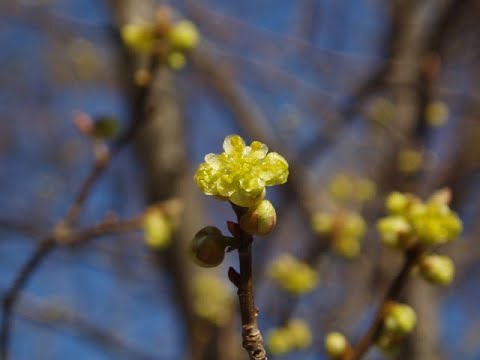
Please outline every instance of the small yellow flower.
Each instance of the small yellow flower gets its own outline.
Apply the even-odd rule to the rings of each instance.
[[[166,60],[169,67],[174,70],[178,70],[182,69],[185,65],[186,63],[186,59],[184,55],[180,52],[176,51],[169,53]]]
[[[325,348],[328,356],[333,359],[337,359],[343,356],[349,348],[349,344],[347,340],[344,335],[338,332],[331,332],[326,335],[324,342]]]
[[[395,302],[391,302],[388,306],[386,312],[383,325],[386,332],[397,334],[407,334],[413,331],[417,321],[416,312],[408,305],[404,304]]]
[[[420,261],[419,266],[421,275],[428,281],[435,284],[445,285],[449,285],[453,281],[455,273],[455,267],[453,261],[447,256],[435,254],[431,254],[423,257]]]
[[[121,32],[121,36],[124,43],[130,48],[135,51],[142,53],[149,53],[153,49],[155,38],[155,31],[154,27],[150,24],[146,23],[130,23],[122,27]]]
[[[175,24],[170,30],[167,35],[167,38],[172,46],[176,48],[183,49],[189,49],[193,48],[198,44],[200,37],[197,29],[195,25],[191,22],[186,20],[182,20]]]
[[[163,248],[169,245],[171,240],[173,229],[172,223],[167,218],[162,210],[153,206],[152,208],[147,211],[143,219],[143,227],[144,231],[145,241],[150,247],[158,249]]]
[[[212,153],[205,155],[205,162],[199,165],[194,177],[196,184],[205,194],[227,199],[238,206],[249,207],[263,199],[266,191],[265,187],[285,183],[288,176],[288,164],[282,156],[275,152],[269,153],[266,145],[254,140],[250,146],[246,146],[242,138],[237,135],[230,135],[225,138],[223,146],[224,152],[218,155]]]

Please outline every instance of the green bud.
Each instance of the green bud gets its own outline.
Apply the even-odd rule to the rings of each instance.
[[[119,124],[116,118],[109,116],[103,115],[105,116],[100,116],[96,117],[93,126],[92,134],[95,138],[102,139],[110,139],[115,137],[119,132]]]
[[[350,346],[347,340],[344,335],[338,332],[331,332],[326,335],[325,339],[324,344],[328,357],[334,359],[338,359],[342,357],[348,350]]]
[[[218,228],[211,226],[207,226],[199,231],[192,240],[189,245],[189,253],[196,264],[202,267],[215,267],[222,263],[225,256],[225,249],[227,245],[227,241]]]
[[[423,256],[419,263],[420,271],[421,275],[428,281],[432,283],[443,285],[449,285],[453,281],[455,273],[455,269],[453,261],[447,256],[435,254]]]
[[[411,332],[414,328],[416,324],[417,319],[415,311],[408,305],[394,302],[391,302],[388,306],[385,314],[384,323],[384,327],[385,331],[396,334],[407,334]]]
[[[263,200],[251,207],[250,207],[244,215],[240,218],[239,223],[240,227],[245,231],[251,234],[263,236],[268,234],[272,231],[275,226],[276,222],[276,214],[275,209],[271,203],[267,200]]]

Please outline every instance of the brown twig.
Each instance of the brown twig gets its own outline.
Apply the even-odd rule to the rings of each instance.
[[[135,346],[119,334],[114,331],[108,330],[92,322],[80,314],[69,308],[62,305],[44,303],[27,295],[27,300],[23,294],[22,300],[15,313],[27,320],[46,327],[52,330],[64,333],[63,328],[70,330],[114,353],[121,358],[148,360],[158,359],[159,358]]]
[[[381,304],[375,314],[372,323],[364,334],[354,347],[352,352],[346,355],[344,360],[359,360],[375,342],[381,329],[383,323],[385,311],[390,301],[397,300],[407,281],[410,272],[424,252],[423,247],[416,247],[406,252],[403,266],[392,282],[385,295]]]
[[[140,226],[141,217],[134,217],[134,218],[121,221],[117,220],[106,219],[96,225],[75,231],[71,232],[65,231],[61,232],[55,231],[50,235],[41,240],[28,260],[21,269],[3,299],[3,315],[0,333],[0,341],[1,359],[7,358],[12,312],[15,305],[19,299],[22,290],[33,273],[47,256],[59,245],[79,245],[95,237],[133,230]]]
[[[243,346],[248,353],[251,360],[267,360],[267,355],[264,346],[262,336],[257,323],[258,310],[255,305],[254,300],[253,275],[252,268],[252,249],[253,236],[245,232],[238,227],[235,236],[238,245],[238,249],[240,269],[239,278],[229,273],[229,279],[238,278],[234,283],[238,288],[237,292],[239,300],[241,317]],[[232,204],[234,210],[238,219],[242,216],[246,209]]]

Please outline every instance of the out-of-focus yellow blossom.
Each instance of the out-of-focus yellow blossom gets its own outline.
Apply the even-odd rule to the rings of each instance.
[[[394,104],[390,100],[386,98],[379,97],[374,99],[371,103],[369,107],[370,109],[368,114],[368,118],[372,121],[384,126],[390,123],[394,118],[396,108]]]
[[[195,276],[193,280],[193,306],[195,314],[200,317],[218,326],[222,326],[230,319],[232,306],[233,306],[234,297],[228,286],[228,283],[210,272],[208,273],[201,273]]]
[[[408,305],[396,302],[392,302],[387,305],[383,326],[384,331],[396,334],[407,334],[413,331],[417,321],[416,312]]]
[[[334,199],[339,201],[352,200],[362,203],[370,200],[376,195],[376,185],[371,179],[362,177],[351,176],[342,173],[338,173],[331,178],[327,186],[328,192]]]
[[[167,34],[167,38],[170,43],[173,47],[186,50],[194,48],[198,44],[200,37],[197,29],[195,25],[191,22],[187,20],[181,20],[173,25],[170,30]]]
[[[397,160],[397,164],[398,170],[406,174],[411,174],[417,172],[422,166],[424,162],[423,154],[421,152],[411,149],[406,149],[399,152]]]
[[[212,153],[205,155],[205,162],[199,165],[194,177],[196,184],[207,195],[213,195],[230,201],[238,206],[249,207],[262,200],[266,192],[265,187],[285,183],[288,176],[288,164],[282,156],[275,152],[268,153],[267,146],[257,141],[253,141],[250,146],[246,146],[242,138],[237,135],[228,135],[223,144],[224,152],[218,155]]]
[[[121,30],[121,36],[124,43],[131,49],[138,52],[143,53],[148,53],[152,51],[154,45],[155,39],[155,29],[153,25],[148,23],[130,23],[123,26]]]
[[[301,319],[292,319],[287,323],[286,327],[288,330],[293,343],[297,349],[303,349],[307,348],[311,345],[312,341],[312,335],[311,330],[307,322]]]
[[[395,355],[400,351],[402,342],[405,337],[400,335],[388,332],[382,332],[378,337],[375,343],[378,348],[384,353],[389,356]]]
[[[165,214],[162,210],[157,207],[153,207],[147,211],[143,219],[143,227],[145,239],[146,243],[153,248],[159,249],[168,246],[170,243],[173,229],[172,224],[167,218]]]
[[[439,127],[443,125],[447,122],[449,115],[449,109],[447,105],[441,101],[438,100],[429,102],[425,109],[425,118],[428,124],[433,127]]]
[[[272,330],[271,330],[267,336],[267,345],[271,353],[278,356],[283,355],[293,350],[293,346],[291,343],[291,339],[288,332],[285,328],[277,328]]]
[[[326,212],[315,212],[313,215],[311,220],[312,226],[313,231],[319,234],[323,234],[328,233],[332,230],[334,223],[334,215]]]
[[[419,266],[421,275],[428,281],[435,284],[445,285],[449,285],[453,281],[455,273],[455,267],[453,261],[447,256],[434,254],[424,256],[420,261]]]
[[[180,52],[174,51],[167,55],[167,63],[170,68],[174,70],[178,70],[182,69],[185,65],[186,63],[186,59],[184,55]]]
[[[351,197],[354,189],[354,185],[350,177],[345,174],[337,174],[333,176],[328,184],[328,190],[330,194],[334,199],[339,200],[345,200]]]
[[[333,213],[317,212],[312,217],[312,229],[319,234],[329,234],[331,237],[331,245],[334,252],[341,256],[348,258],[354,258],[359,254],[361,246],[361,238],[365,235],[367,227],[365,222],[360,214],[352,211],[340,211],[342,212]]]
[[[412,228],[406,219],[401,216],[393,215],[380,219],[377,223],[377,229],[381,237],[381,240],[385,245],[393,247],[401,247],[400,241],[404,235],[407,240],[407,235],[411,233]]]
[[[338,332],[331,332],[326,335],[324,342],[325,349],[329,358],[334,359],[338,359],[342,357],[348,350],[350,346],[347,340],[344,335]]]
[[[365,178],[359,178],[355,183],[355,189],[353,195],[356,200],[362,203],[370,200],[374,198],[376,194],[376,185],[371,179]]]
[[[273,329],[268,335],[267,340],[267,344],[273,355],[282,355],[295,350],[301,350],[309,347],[312,342],[312,335],[310,327],[304,320],[298,319],[291,319],[288,323],[281,327]]]
[[[282,254],[273,261],[269,266],[268,271],[271,278],[283,289],[294,294],[303,294],[312,291],[317,285],[319,278],[318,273],[307,264],[288,254]]]
[[[440,190],[432,195],[425,203],[418,198],[411,194],[391,193],[387,199],[386,206],[391,215],[379,220],[377,224],[377,228],[383,241],[388,245],[405,249],[409,247],[418,241],[424,245],[439,245],[456,239],[462,231],[462,223],[458,216],[449,208],[448,203],[450,199],[450,193],[444,190]]]

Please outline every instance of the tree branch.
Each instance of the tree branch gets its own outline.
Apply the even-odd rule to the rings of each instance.
[[[405,253],[404,263],[400,271],[392,282],[385,295],[381,304],[375,314],[372,323],[364,334],[354,347],[352,352],[345,357],[345,360],[360,360],[368,350],[375,342],[378,336],[382,326],[385,314],[385,311],[390,301],[393,301],[399,298],[400,294],[407,282],[410,272],[424,252],[423,247],[416,247]]]
[[[237,292],[239,300],[241,317],[243,346],[248,353],[251,360],[267,360],[267,355],[264,346],[262,336],[257,323],[258,310],[255,305],[254,300],[253,275],[252,268],[252,252],[251,247],[253,240],[253,236],[245,232],[238,227],[238,233],[235,237],[238,244],[238,249],[240,269],[239,278],[234,283],[238,288]],[[239,220],[240,218],[247,209],[231,204]],[[230,274],[228,278],[233,278]]]

